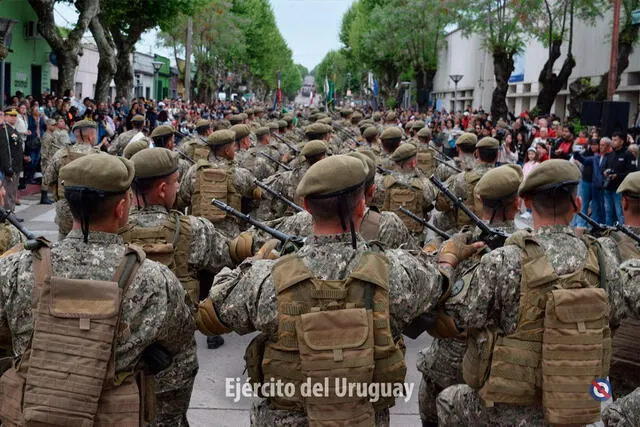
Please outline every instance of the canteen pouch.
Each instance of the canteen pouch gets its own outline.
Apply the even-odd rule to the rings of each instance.
[[[252,384],[256,383],[261,384],[264,382],[264,374],[262,368],[262,362],[266,344],[268,340],[268,335],[264,333],[261,333],[253,338],[246,350],[244,356],[248,382]]]
[[[491,365],[493,348],[497,337],[497,332],[484,327],[483,329],[467,331],[467,347],[463,359],[463,377],[466,384],[477,390],[482,387],[489,375]]]

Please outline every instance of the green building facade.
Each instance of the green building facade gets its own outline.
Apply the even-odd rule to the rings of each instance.
[[[171,75],[170,64],[170,59],[166,57],[157,54],[153,56],[155,61],[164,63],[157,74],[156,72],[154,83],[155,90],[154,95],[155,100],[161,100],[169,97],[170,91],[170,79]]]

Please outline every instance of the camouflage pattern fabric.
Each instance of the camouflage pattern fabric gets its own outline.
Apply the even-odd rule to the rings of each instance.
[[[142,131],[138,129],[133,129],[124,132],[117,136],[113,142],[110,145],[108,149],[108,153],[113,155],[122,156],[124,150],[133,137],[138,133]]]

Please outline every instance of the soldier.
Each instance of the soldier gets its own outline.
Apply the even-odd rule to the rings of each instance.
[[[425,175],[429,177],[435,173],[438,166],[437,158],[438,160],[439,151],[430,143],[431,139],[431,131],[428,127],[423,127],[417,131],[416,136],[413,140],[414,141],[418,151],[417,158],[417,166]]]
[[[213,198],[219,199],[240,211],[243,197],[252,200],[259,200],[262,194],[261,190],[255,186],[253,177],[248,170],[235,165],[235,132],[228,130],[220,130],[212,133],[208,139],[210,153],[207,161],[201,160],[190,167],[180,184],[180,198],[186,204],[191,206],[191,213],[196,216],[203,216],[212,222],[219,231],[229,238],[239,235],[240,228],[236,218],[229,216],[211,204]]]
[[[231,126],[230,130],[236,132],[235,149],[236,151],[235,155],[235,159],[236,163],[242,167],[248,168],[242,165],[248,155],[248,151],[252,145],[252,139],[253,135],[249,126],[245,124]]]
[[[49,186],[56,201],[55,207],[56,213],[55,221],[58,226],[58,240],[64,239],[71,229],[73,224],[72,215],[67,201],[64,195],[64,184],[59,177],[60,169],[72,161],[88,154],[94,154],[101,153],[99,149],[94,146],[96,141],[97,125],[95,122],[88,120],[82,120],[75,123],[73,127],[73,131],[76,141],[75,145],[70,145],[63,149],[57,151],[48,165],[44,177]]]
[[[23,169],[23,145],[19,134],[14,127],[17,120],[18,112],[13,106],[4,110],[4,121],[0,126],[0,160],[2,172],[4,176],[4,186],[6,193],[4,200],[4,208],[12,213],[15,209],[18,189],[19,176]]]
[[[46,119],[46,130],[41,139],[41,154],[40,165],[43,175],[41,185],[41,197],[40,204],[52,204],[53,202],[48,197],[48,185],[44,176],[44,171],[45,173],[49,162],[57,150],[65,146],[59,145],[55,133],[56,125],[57,123],[55,119]]]
[[[136,153],[150,147],[150,143],[149,139],[150,138],[146,137],[130,143],[129,142],[123,151],[123,156],[127,159],[131,159]]]
[[[172,126],[166,125],[160,125],[153,130],[150,136],[153,142],[153,146],[159,148],[165,148],[173,151],[175,147],[175,137],[176,131]],[[189,169],[193,164],[192,162],[181,157],[179,159],[179,175],[181,180],[184,177]],[[182,207],[182,202],[178,199],[178,207]]]
[[[126,243],[133,243],[143,248],[148,258],[164,264],[177,276],[195,308],[198,303],[200,294],[198,272],[204,271],[214,275],[224,266],[232,267],[227,240],[207,219],[200,217],[186,216],[170,209],[174,206],[179,186],[178,173],[178,154],[163,148],[143,149],[131,158],[135,168],[135,177],[132,185],[139,210],[135,210],[130,214],[128,224],[121,228],[118,233]],[[178,360],[174,359],[172,368],[157,376],[156,393],[167,405],[158,408],[158,425],[188,425],[186,416],[195,377],[198,369],[195,338],[190,352],[183,354],[184,358]],[[224,342],[220,336],[217,341]]]
[[[452,176],[445,182],[445,186],[456,196],[462,199],[477,216],[481,212],[481,208],[474,194],[474,190],[477,183],[484,174],[495,167],[495,163],[497,159],[498,149],[500,144],[495,138],[489,137],[484,137],[475,146],[476,166],[471,170],[462,172]],[[471,224],[471,221],[466,214],[454,207],[451,201],[442,194],[438,194],[436,204],[436,209],[442,214],[434,217],[434,222],[440,229],[447,230],[455,229],[458,230],[463,226]]]
[[[380,142],[378,138],[379,134],[379,130],[374,126],[369,126],[361,133],[367,143],[363,144],[372,151],[376,156],[379,156],[382,150],[380,146]]]
[[[423,426],[437,426],[436,398],[441,391],[452,385],[464,383],[462,372],[462,362],[466,348],[466,340],[462,337],[455,337],[451,339],[435,338],[429,347],[425,348],[419,352],[417,366],[419,371],[423,374],[419,394],[419,408]],[[514,219],[519,207],[518,189],[523,179],[522,169],[516,165],[506,165],[487,172],[480,180],[476,187],[476,193],[481,199],[483,206],[481,218],[487,221],[493,227],[512,234],[515,230]],[[458,271],[465,271],[470,267],[469,263],[478,261],[480,257],[474,257],[459,265]],[[478,230],[470,237],[471,242],[478,240]]]
[[[120,157],[101,155],[88,155],[70,163],[60,170],[60,180],[65,182],[65,195],[73,215],[73,229],[67,238],[52,245],[45,241],[35,252],[24,250],[0,260],[0,320],[8,322],[18,363],[0,378],[0,421],[5,425],[53,424],[66,426],[99,424],[134,425],[153,421],[148,417],[156,409],[148,406],[154,401],[143,385],[153,384],[151,375],[161,371],[193,345],[194,322],[192,312],[186,302],[186,295],[176,277],[163,265],[146,259],[140,248],[125,245],[116,233],[127,221],[131,197],[129,188],[134,176],[133,163]]]
[[[386,127],[380,136],[382,151],[379,156],[380,165],[387,170],[393,167],[393,163],[390,158],[391,156],[399,146],[403,135],[401,129],[396,126],[391,127]]]
[[[397,114],[393,111],[388,111],[385,117],[384,123],[382,126],[384,130],[385,130],[390,127],[398,127]]]
[[[185,154],[196,162],[202,159],[207,159],[209,152],[207,141],[208,136],[213,132],[210,121],[202,119],[196,122],[196,135],[187,137],[182,140],[178,148],[183,154]]]
[[[403,382],[406,369],[403,361],[401,331],[420,314],[430,311],[442,294],[442,278],[437,269],[425,255],[401,250],[382,251],[375,245],[364,242],[357,232],[365,211],[364,183],[368,173],[361,160],[347,156],[337,155],[319,161],[311,167],[298,186],[297,192],[304,197],[304,207],[312,214],[314,233],[300,250],[275,262],[268,260],[249,260],[236,270],[224,270],[218,275],[208,298],[200,304],[197,320],[200,330],[207,334],[234,331],[243,335],[258,330],[264,332],[248,346],[246,357],[250,381],[279,380],[295,385],[294,395],[289,397],[274,396],[253,405],[251,413],[251,426],[301,426],[328,420],[337,425],[389,425],[388,407],[394,404],[394,398],[383,398],[372,404],[367,398],[345,397],[335,400],[334,389],[326,390],[331,399],[301,398],[300,383],[325,376],[333,383],[334,378],[342,377],[349,383]]]
[[[474,133],[465,132],[456,139],[456,148],[458,156],[453,159],[453,162],[449,161],[448,163],[464,171],[469,171],[473,169],[476,163],[474,155],[477,142],[477,137]],[[456,174],[455,170],[441,163],[437,168],[435,174],[440,181],[444,182],[451,176]]]
[[[144,125],[145,121],[145,117],[137,113],[131,120],[132,129],[124,132],[117,136],[111,144],[108,149],[109,154],[121,156],[125,148],[129,144],[133,137],[142,132]]]
[[[457,281],[451,296],[445,303],[445,310],[455,323],[449,323],[453,335],[466,330],[468,347],[464,358],[463,373],[467,385],[455,385],[444,390],[437,399],[439,426],[495,426],[565,424],[588,424],[600,420],[600,402],[590,395],[593,380],[606,377],[610,351],[610,328],[618,325],[624,313],[624,303],[613,245],[586,237],[578,237],[569,224],[575,213],[580,211],[581,200],[575,195],[581,173],[574,164],[564,160],[550,160],[543,163],[521,183],[518,194],[533,211],[535,231],[515,233],[503,246],[483,256],[477,268]],[[449,256],[440,254],[440,261],[446,263]]]

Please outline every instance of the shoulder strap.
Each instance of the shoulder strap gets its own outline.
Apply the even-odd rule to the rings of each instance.
[[[383,183],[384,187],[388,189],[389,188],[394,185],[397,181],[396,177],[395,177],[392,175],[386,175],[383,180]]]
[[[303,261],[294,253],[293,253],[279,259],[273,266],[272,273],[277,294],[302,281],[313,277],[311,271],[305,266]]]
[[[379,234],[381,214],[370,209],[368,209],[360,225],[360,234],[367,240],[377,240]]]
[[[113,281],[118,283],[118,286],[125,292],[130,284],[133,280],[139,268],[146,256],[142,248],[132,244],[127,244],[126,247],[124,256],[113,277]]]
[[[34,286],[32,290],[32,302],[31,306],[34,311],[36,309],[42,288],[46,280],[53,275],[51,256],[51,249],[49,245],[45,245],[38,250],[32,252],[33,262]]]

